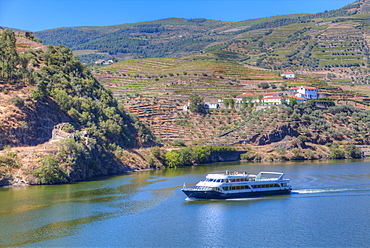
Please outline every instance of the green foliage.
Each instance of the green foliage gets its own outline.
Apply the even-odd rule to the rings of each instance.
[[[200,146],[193,149],[196,156],[196,161],[199,163],[204,163],[211,162],[211,157],[216,154],[221,154],[230,152],[235,151],[235,148],[220,146]]]
[[[169,151],[165,155],[165,162],[167,166],[172,167],[191,165],[195,163],[205,163],[212,162],[212,156],[226,154],[235,151],[235,148],[226,147],[220,146],[222,147],[208,146],[201,146],[193,149],[189,148],[183,148],[176,150]]]
[[[21,167],[20,166],[16,159],[16,154],[8,153],[6,155],[0,156],[0,167],[17,168]]]
[[[75,128],[72,124],[68,123],[67,123],[64,125],[63,126],[62,130],[66,132],[71,133],[75,132]]]
[[[11,99],[11,100],[14,105],[20,108],[24,106],[24,100],[20,97],[18,95],[16,96]]]
[[[66,170],[62,168],[58,159],[51,155],[47,155],[43,160],[42,162],[42,166],[34,171],[32,173],[35,178],[37,178],[39,184],[50,184],[63,183],[67,182],[67,174]]]
[[[73,56],[71,50],[63,46],[48,46],[47,52],[38,54],[37,59],[45,64],[39,72],[35,73],[34,78],[37,82],[37,91],[33,93],[33,97],[38,100],[42,100],[46,97],[53,97],[58,104],[61,110],[69,113],[75,122],[73,125],[76,130],[87,130],[89,137],[93,138],[104,147],[111,143],[115,143],[122,147],[133,147],[136,143],[135,139],[139,137],[141,143],[148,143],[155,138],[148,127],[141,123],[138,119],[134,119],[126,114],[121,106],[120,108],[117,102],[113,97],[112,92],[106,89],[95,79],[87,68],[83,66],[79,60]]]
[[[337,159],[341,159],[345,158],[345,151],[342,150],[338,145],[339,144],[334,143],[330,146],[329,151],[330,149],[330,155],[329,153],[330,158]]]
[[[248,153],[244,153],[240,155],[241,160],[249,160],[251,158],[251,154],[247,152]]]
[[[3,146],[4,151],[6,149],[10,149],[12,147],[10,145],[7,145]]]
[[[231,109],[235,107],[235,100],[231,98],[227,98],[223,100],[223,102],[226,108],[229,108],[230,106]]]
[[[174,146],[183,146],[181,147],[186,146],[183,140],[179,139],[175,140],[172,142],[173,147]]]
[[[0,80],[6,81],[11,83],[16,82],[22,78],[27,72],[26,67],[28,61],[19,56],[15,48],[16,48],[15,44],[16,40],[15,35],[11,30],[6,29],[1,33],[0,46]]]
[[[156,158],[158,159],[162,159],[162,155],[161,152],[160,147],[156,146],[152,147],[150,149],[151,154]]]
[[[266,89],[270,87],[269,84],[270,83],[264,82],[260,83],[258,85],[259,88]]]
[[[297,138],[303,142],[306,142],[307,140],[307,136],[301,135],[300,134]]]
[[[62,140],[59,145],[59,152],[58,156],[62,158],[69,166],[74,166],[77,162],[79,158],[88,156],[88,151],[84,144],[75,140],[74,138],[68,138],[63,140]]]
[[[171,168],[176,167],[190,165],[192,165],[195,160],[195,155],[192,149],[190,148],[184,148],[177,150],[173,150],[166,153],[165,156],[166,165]]]
[[[147,159],[147,161],[151,167],[155,165],[155,161],[153,157],[151,156],[149,156],[145,159]]]
[[[344,149],[346,157],[351,158],[361,158],[362,156],[362,154],[361,149],[352,144],[350,145],[348,145],[344,147]]]
[[[189,96],[190,105],[189,107],[190,111],[194,112],[195,113],[204,113],[205,111],[204,104],[203,100],[205,100],[198,95],[199,94],[193,93]]]

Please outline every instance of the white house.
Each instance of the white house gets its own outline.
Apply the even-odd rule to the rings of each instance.
[[[295,79],[295,74],[291,72],[286,72],[282,74],[281,73],[281,77],[288,79]]]
[[[282,97],[278,96],[271,96],[269,97],[265,97],[263,100],[264,104],[267,105],[280,105],[281,103]]]
[[[265,105],[280,105],[282,104],[282,100],[285,99],[285,102],[288,104],[290,104],[290,99],[293,98],[297,99],[297,103],[302,103],[306,101],[306,99],[301,97],[293,96],[287,97],[289,98],[284,98],[280,96],[274,96],[270,97],[267,97],[263,99]]]
[[[204,104],[204,108],[207,109],[215,109],[219,108],[219,103],[217,102],[205,102],[203,99]],[[187,105],[183,105],[183,111],[187,111],[189,109],[191,102],[189,99]]]
[[[318,90],[316,87],[300,86],[301,87],[296,87],[291,89],[290,91],[295,92],[295,96],[304,98],[309,99],[318,99]]]
[[[205,104],[205,108],[212,109],[217,109],[219,106],[220,105],[216,102],[206,102]]]

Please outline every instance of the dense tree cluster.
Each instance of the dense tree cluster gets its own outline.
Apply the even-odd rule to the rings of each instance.
[[[5,82],[12,83],[23,81],[31,81],[30,73],[29,72],[30,68],[27,68],[27,54],[17,54],[15,44],[16,40],[15,35],[11,30],[7,29],[0,33],[1,37],[0,42],[0,80]]]

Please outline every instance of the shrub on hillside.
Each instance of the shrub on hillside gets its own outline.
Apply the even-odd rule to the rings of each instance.
[[[17,95],[11,99],[11,102],[16,106],[19,108],[23,107],[24,105],[24,100],[20,97]]]
[[[60,162],[58,159],[51,155],[47,155],[43,160],[42,162],[42,166],[36,170],[32,173],[33,175],[37,180],[39,184],[50,184],[63,183],[67,182],[67,174],[66,170],[61,167]]]

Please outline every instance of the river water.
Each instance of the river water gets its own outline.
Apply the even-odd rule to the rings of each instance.
[[[67,185],[36,186],[0,189],[0,246],[53,247],[225,247],[370,247],[370,162],[365,160],[346,161],[324,161],[288,163],[248,163],[242,162],[220,163],[192,167],[141,172]],[[262,171],[271,171],[284,172],[291,181],[293,188],[293,194],[286,196],[279,196],[249,199],[214,201],[189,201],[180,190],[184,182],[189,186],[203,179],[207,173],[225,171],[225,170],[255,173]]]

